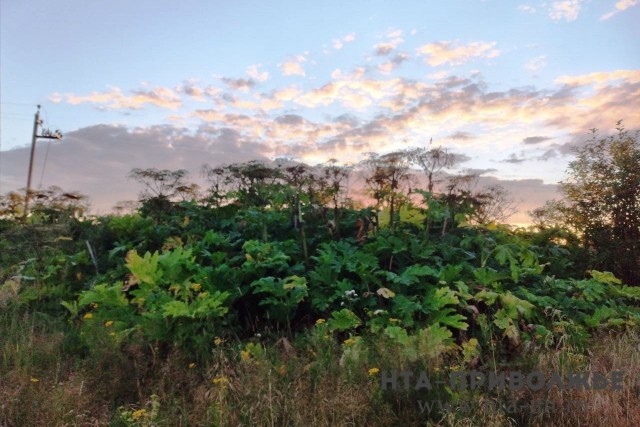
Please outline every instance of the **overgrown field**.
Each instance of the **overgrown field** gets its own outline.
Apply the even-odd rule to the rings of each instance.
[[[586,252],[568,232],[559,229],[515,230],[495,225],[470,225],[460,213],[451,221],[446,205],[424,193],[424,203],[403,208],[393,229],[383,224],[361,231],[373,214],[371,209],[341,208],[338,232],[327,228],[321,214],[308,207],[303,223],[292,226],[288,208],[259,208],[230,204],[214,207],[193,203],[172,204],[168,209],[80,221],[34,219],[28,224],[8,220],[2,224],[0,422],[1,426],[54,425],[576,425],[640,426],[639,354],[640,288],[624,284],[611,273],[588,269]],[[452,372],[543,372],[547,377],[575,372],[622,373],[622,390],[564,389],[476,390],[447,387],[383,389],[382,376],[395,371],[427,372],[430,378],[449,378]],[[524,404],[537,399],[558,405],[552,410],[531,409]],[[585,410],[563,409],[563,402],[585,401]],[[508,410],[507,403],[524,403],[518,410]],[[499,410],[486,411],[488,401]],[[424,409],[431,400],[441,405]]]
[[[348,196],[350,170],[333,162],[315,169],[292,161],[271,165],[254,162],[202,169],[211,186],[203,197],[186,179],[186,171],[133,170],[130,176],[144,186],[139,206],[126,202],[118,207],[131,214],[76,218],[83,209],[82,196],[55,188],[33,194],[30,215],[25,215],[26,202],[18,192],[0,198],[0,427],[77,425],[148,426],[387,426],[410,425],[483,426],[640,426],[640,273],[640,133],[628,134],[619,123],[618,135],[586,143],[570,166],[572,179],[560,184],[565,197],[531,213],[536,225],[523,230],[498,224],[514,209],[507,194],[497,186],[476,192],[473,174],[450,176],[446,185],[439,185],[438,172],[452,166],[454,158],[443,148],[407,150],[369,158],[362,166],[371,207],[359,204]],[[411,165],[424,169],[427,191],[411,188]]]

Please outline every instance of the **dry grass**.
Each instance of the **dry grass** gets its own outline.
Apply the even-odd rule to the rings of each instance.
[[[623,389],[619,391],[613,390],[561,390],[553,389],[546,399],[554,401],[558,407],[563,407],[563,402],[576,401],[584,402],[584,410],[570,411],[558,411],[553,414],[542,414],[532,417],[532,425],[552,425],[560,427],[577,425],[588,427],[595,426],[622,427],[640,426],[640,380],[637,375],[640,371],[640,338],[637,332],[630,332],[624,335],[605,335],[595,339],[586,356],[571,352],[570,349],[560,352],[552,352],[541,354],[537,369],[544,372],[589,371],[609,376],[612,371],[623,371]]]
[[[526,368],[548,373],[591,370],[603,373],[619,370],[624,372],[624,391],[555,391],[518,396],[524,399],[544,398],[560,404],[570,399],[586,401],[587,412],[521,413],[514,415],[501,412],[484,413],[478,409],[469,414],[446,413],[439,418],[430,419],[419,411],[415,395],[381,393],[378,377],[369,375],[367,370],[374,361],[379,367],[401,366],[402,358],[392,349],[369,349],[366,360],[340,365],[341,345],[333,344],[322,354],[303,351],[299,343],[297,350],[284,352],[277,346],[268,349],[261,357],[241,358],[238,347],[224,345],[216,349],[208,360],[190,368],[190,357],[175,350],[162,360],[154,359],[152,349],[144,346],[131,346],[119,349],[106,346],[92,349],[89,357],[83,358],[65,353],[63,332],[47,328],[30,318],[20,318],[17,322],[1,325],[7,333],[1,338],[0,425],[4,427],[41,426],[155,425],[160,426],[393,426],[397,425],[488,426],[528,425],[533,426],[598,426],[617,427],[640,425],[640,385],[636,376],[640,369],[640,340],[637,333],[601,336],[595,339],[588,355],[580,355],[567,348],[561,351],[548,350],[540,353],[535,364]],[[129,414],[144,408],[148,413],[132,422],[121,421],[124,413]],[[152,395],[157,395],[160,406],[158,415],[150,416]]]

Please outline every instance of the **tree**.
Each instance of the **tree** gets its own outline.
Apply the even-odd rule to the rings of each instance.
[[[77,192],[65,191],[59,187],[55,186],[51,186],[46,189],[32,190],[30,198],[34,201],[30,210],[32,218],[42,222],[57,223],[65,219],[82,217],[89,207],[87,196],[81,194]],[[18,192],[9,192],[4,196],[0,196],[0,218],[15,219],[22,218],[24,205],[24,196]]]
[[[538,230],[543,231],[547,230],[549,228],[556,228],[561,227],[565,224],[564,217],[565,204],[561,201],[555,200],[549,200],[551,201],[546,201],[544,205],[527,212],[533,224]]]
[[[232,193],[236,201],[245,207],[252,206],[262,208],[272,204],[274,195],[279,191],[282,174],[280,170],[260,161],[249,161],[249,162],[233,164],[226,166],[230,184],[235,189]]]
[[[517,204],[514,200],[509,192],[503,186],[495,184],[484,187],[481,191],[473,195],[476,202],[476,207],[471,214],[471,220],[479,224],[499,223],[503,223],[517,211]]]
[[[565,206],[563,210],[567,223],[580,233],[584,244],[594,252],[597,268],[608,268],[629,284],[640,285],[640,195],[640,151],[639,132],[629,133],[619,121],[616,134],[610,137],[600,138],[596,129],[592,129],[592,138],[576,150],[576,159],[569,164],[569,179],[560,183],[561,190],[565,197]]]
[[[371,153],[364,164],[368,169],[368,175],[365,180],[371,194],[376,201],[376,210],[379,210],[385,203],[388,207],[389,211],[389,227],[392,232],[395,228],[396,220],[396,214],[399,212],[400,206],[408,200],[408,196],[404,193],[403,188],[410,178],[410,156],[408,152],[404,151],[396,151],[381,156]]]
[[[186,180],[189,173],[185,170],[178,170],[174,171],[168,170],[160,170],[153,168],[143,169],[137,168],[130,171],[129,178],[138,182],[144,186],[141,195],[141,200],[146,200],[154,198],[159,198],[170,199],[177,195],[182,188],[190,187]]]
[[[341,212],[340,207],[345,205],[348,194],[349,180],[351,172],[351,167],[338,165],[337,159],[331,159],[325,164],[320,166],[317,182],[320,196],[326,207],[330,204],[333,212],[333,219],[326,222],[331,228],[331,234],[336,238],[340,238],[340,224]]]
[[[307,241],[305,229],[305,222],[302,213],[302,209],[303,199],[309,199],[303,189],[308,186],[312,178],[309,172],[309,167],[305,164],[295,164],[285,167],[284,174],[284,179],[292,190],[290,197],[290,202],[292,213],[292,224],[294,229],[299,232],[305,261],[308,265],[309,261],[309,257]]]
[[[249,161],[249,162],[233,164],[226,166],[226,170],[230,178],[230,184],[233,189],[229,194],[236,204],[242,207],[248,212],[256,212],[259,219],[261,231],[261,238],[264,242],[268,241],[268,235],[267,224],[269,211],[278,211],[286,202],[287,197],[284,191],[283,174],[281,169],[260,161]]]
[[[224,166],[212,167],[203,163],[201,170],[201,174],[207,181],[210,185],[208,189],[208,195],[205,199],[217,209],[219,209],[223,202],[226,198],[230,188],[231,178],[226,167]]]
[[[408,153],[410,160],[421,168],[424,172],[427,178],[427,187],[429,192],[433,194],[433,187],[438,182],[436,178],[443,170],[453,166],[455,158],[453,154],[449,153],[447,149],[440,146],[434,148],[422,147],[414,148],[409,150]],[[428,144],[431,145],[432,141]]]
[[[477,187],[480,176],[476,172],[469,170],[463,170],[460,174],[449,176],[446,188],[446,193],[440,197],[447,205],[449,212],[442,229],[443,236],[448,225],[454,226],[456,214],[464,214],[469,221],[476,224],[503,223],[517,211],[517,204],[507,189],[497,184],[487,185],[478,191]]]
[[[152,214],[158,214],[164,212],[168,212],[171,208],[172,199],[194,190],[191,185],[187,182],[188,172],[185,170],[159,170],[154,168],[142,169],[137,168],[130,171],[129,178],[134,180],[143,185],[143,189],[140,195],[140,200],[142,203],[142,208]]]

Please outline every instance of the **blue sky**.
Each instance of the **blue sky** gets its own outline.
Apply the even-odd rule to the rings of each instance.
[[[271,1],[76,1],[15,1],[2,1],[0,19],[1,122],[0,193],[24,186],[25,162],[36,104],[42,104],[45,126],[62,130],[66,138],[51,145],[42,185],[56,184],[89,193],[97,210],[106,211],[110,203],[136,196],[122,174],[133,167],[198,168],[202,164],[288,156],[316,164],[334,157],[346,163],[360,160],[364,153],[426,144],[430,139],[466,157],[458,168],[482,169],[485,177],[516,191],[527,209],[553,193],[571,158],[569,148],[584,141],[590,128],[596,127],[607,133],[622,118],[629,129],[640,129],[640,28],[640,8],[638,0],[486,1]],[[46,142],[39,142],[37,158],[41,169]]]

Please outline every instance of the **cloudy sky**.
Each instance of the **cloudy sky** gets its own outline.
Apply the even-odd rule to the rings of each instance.
[[[0,13],[1,126],[0,193],[24,187],[35,105],[40,103],[45,126],[65,133],[62,142],[38,142],[34,180],[36,187],[56,184],[68,190],[79,190],[91,197],[94,212],[107,212],[117,200],[135,199],[138,188],[124,178],[132,167],[187,168],[196,175],[200,165],[288,156],[313,164],[335,158],[345,163],[357,162],[368,152],[384,153],[403,147],[432,144],[445,146],[468,159],[457,167],[484,171],[483,183],[502,183],[521,201],[521,213],[511,220],[526,223],[526,211],[556,196],[556,183],[563,178],[574,145],[585,142],[592,127],[609,133],[621,118],[628,129],[640,129],[640,0],[505,1],[501,0],[395,1],[206,1],[118,0],[102,1],[56,0],[2,1]]]

